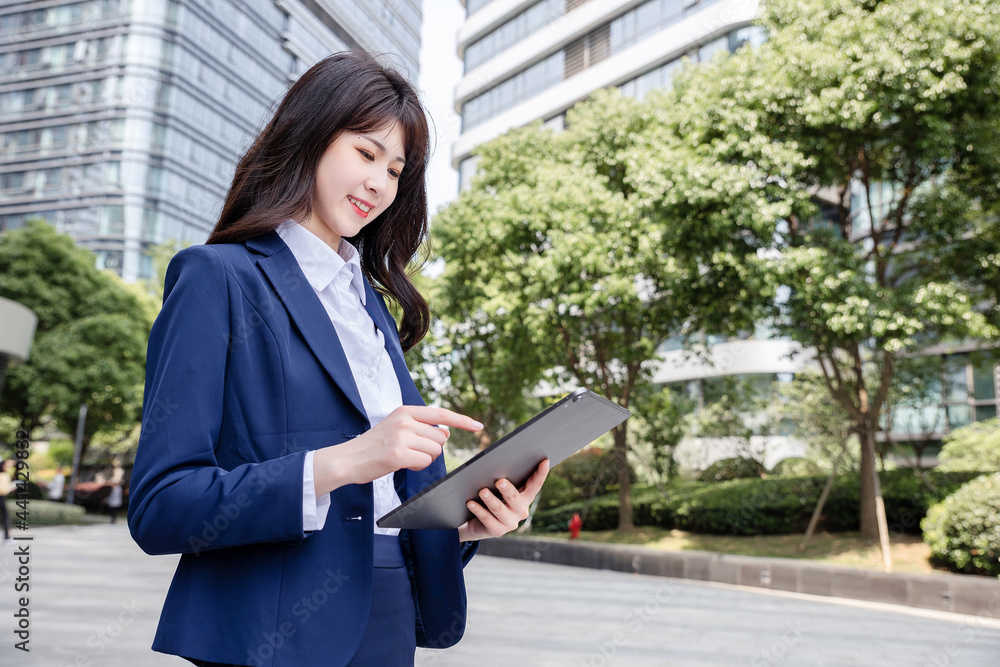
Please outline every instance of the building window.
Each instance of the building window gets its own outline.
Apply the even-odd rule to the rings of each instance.
[[[652,35],[667,25],[680,19],[694,7],[708,2],[692,2],[688,0],[649,0],[569,44],[564,50],[521,72],[465,103],[462,109],[463,131],[480,124],[538,93],[545,88],[577,74]],[[737,29],[702,46],[698,51],[698,60],[708,60],[716,51],[724,49],[732,51],[745,44],[757,45],[765,39],[763,31],[755,25]],[[670,85],[675,70],[681,63],[677,60],[649,72],[621,86],[623,94],[641,97],[653,89]],[[497,45],[502,43],[504,26],[482,40],[496,40]],[[469,58],[488,58],[486,54],[468,55],[478,41],[466,50],[466,67],[470,69]],[[557,58],[561,60],[561,71],[557,77],[554,71]],[[531,9],[547,5],[543,2],[535,5]]]
[[[611,22],[610,27],[610,46],[612,54],[617,53],[648,36],[667,25],[681,18],[684,10],[685,0],[650,0],[626,13]]]
[[[595,65],[610,56],[609,26],[605,25],[576,40],[567,46],[565,50],[564,67],[564,78],[569,78],[581,71]]]
[[[101,213],[100,228],[101,235],[110,236],[122,236],[124,233],[124,214],[122,206],[104,206]]]
[[[973,422],[994,418],[998,415],[997,385],[1000,380],[1000,368],[996,363],[996,356],[981,351],[948,355],[942,358],[940,382],[932,382],[926,389],[927,405],[901,406],[893,411],[892,432],[927,435],[955,429]]]
[[[671,87],[674,75],[684,62],[683,57],[673,60],[620,85],[621,90],[623,95],[641,99],[652,90]],[[715,52],[723,48],[733,51],[747,44],[754,46],[759,45],[766,37],[764,31],[755,25],[734,30],[724,36],[705,44],[698,50],[699,60],[710,59]]]
[[[541,0],[512,18],[466,48],[464,55],[465,72],[472,70],[504,50],[508,49],[563,15],[565,0]]]
[[[535,64],[465,103],[462,109],[463,131],[473,127],[534,96],[563,79],[564,61],[564,52],[560,51]]]
[[[141,239],[145,242],[156,243],[158,238],[159,224],[159,212],[157,209],[148,207],[143,209],[143,215],[141,235]]]
[[[96,260],[96,265],[99,270],[107,269],[115,272],[121,274],[123,263],[123,250],[95,250]]]

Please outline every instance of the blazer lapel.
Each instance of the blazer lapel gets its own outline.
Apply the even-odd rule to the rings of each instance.
[[[326,371],[360,413],[367,415],[343,348],[325,309],[302,272],[294,256],[275,231],[246,241],[247,247],[262,255],[256,262],[266,276],[308,345]]]

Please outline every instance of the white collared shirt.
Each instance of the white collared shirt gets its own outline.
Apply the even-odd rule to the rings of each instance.
[[[402,403],[400,385],[385,345],[385,339],[364,307],[366,299],[359,254],[351,244],[342,239],[337,252],[319,238],[293,220],[287,220],[275,230],[289,248],[329,316],[345,353],[371,427],[377,424]],[[315,498],[313,463],[314,451],[306,454],[303,476],[303,525],[305,530],[319,530],[324,526],[330,505],[329,494]],[[373,482],[374,502],[373,530],[376,534],[397,535],[400,529],[379,528],[374,521],[401,504],[394,487],[393,474],[389,473]]]

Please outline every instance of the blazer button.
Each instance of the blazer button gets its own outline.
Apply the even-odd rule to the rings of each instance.
[[[346,515],[342,517],[342,522],[355,521],[360,521],[364,518],[361,516],[346,516]]]

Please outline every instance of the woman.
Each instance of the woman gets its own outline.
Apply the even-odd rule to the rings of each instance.
[[[500,479],[501,499],[484,490],[482,506],[472,503],[475,518],[457,530],[385,530],[374,520],[443,475],[442,448],[450,427],[476,431],[483,427],[469,417],[423,405],[402,357],[427,332],[428,309],[405,272],[426,232],[425,172],[428,136],[424,112],[410,83],[365,55],[345,52],[320,61],[291,87],[273,118],[240,160],[219,221],[206,244],[180,251],[167,270],[163,307],[150,335],[141,437],[132,476],[128,520],[134,539],[148,554],[183,553],[163,609],[153,648],[204,665],[411,665],[416,645],[444,648],[457,642],[465,631],[466,603],[462,569],[475,552],[476,540],[509,532],[524,518],[548,471],[545,461],[520,491]],[[398,332],[382,296],[395,300],[403,314]]]

